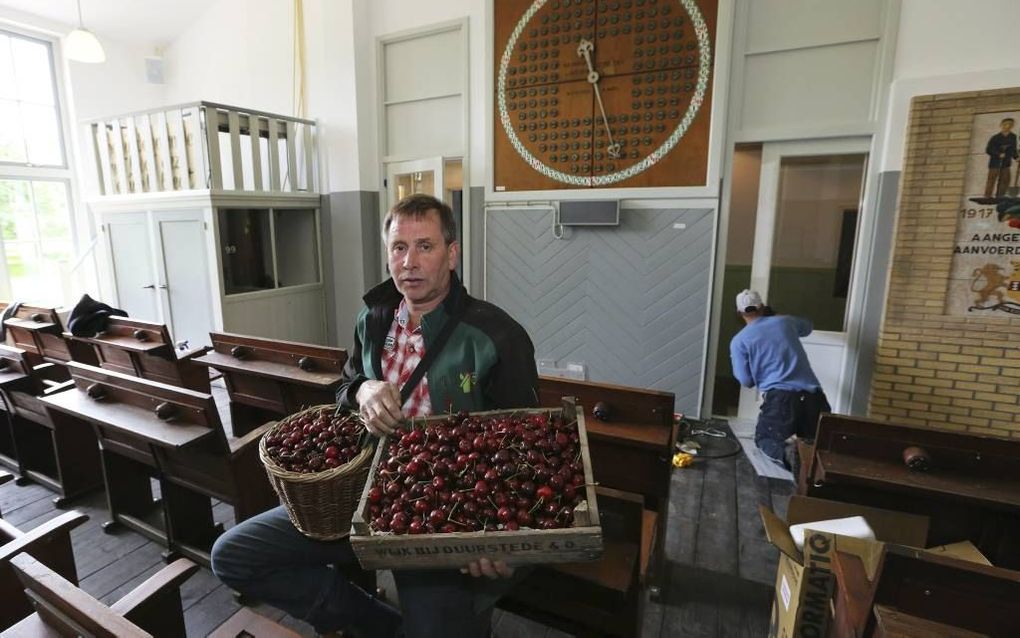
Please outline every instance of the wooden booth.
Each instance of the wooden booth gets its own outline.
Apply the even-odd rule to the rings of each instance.
[[[185,342],[190,348],[209,344],[209,333],[218,330],[315,343],[326,341],[315,121],[208,102],[199,102],[100,118],[86,124],[98,194],[88,202],[103,236],[98,248],[104,275],[115,294],[107,302],[127,311],[130,317],[167,325],[175,343]]]

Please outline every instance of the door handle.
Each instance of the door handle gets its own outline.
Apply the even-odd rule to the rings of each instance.
[[[153,289],[155,288],[155,284],[152,284],[148,285],[142,286],[143,289]]]
[[[169,287],[165,284],[161,284],[157,286],[160,289],[166,290]]]

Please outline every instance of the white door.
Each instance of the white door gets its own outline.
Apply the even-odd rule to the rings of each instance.
[[[106,218],[105,229],[107,234],[109,263],[115,284],[118,308],[125,310],[130,317],[145,321],[162,322],[162,314],[157,287],[158,283],[147,212],[132,213],[115,213]]]
[[[408,195],[420,193],[431,195],[441,200],[444,198],[444,164],[442,156],[422,159],[390,163],[386,164],[386,181],[387,201],[381,214],[380,223],[380,229],[387,211],[397,202]],[[384,277],[388,276],[386,253],[382,251],[382,270]]]
[[[174,342],[187,341],[191,348],[210,344],[209,333],[213,327],[210,291],[210,270],[207,262],[204,219],[202,210],[191,211],[154,213],[153,220],[159,249],[157,289],[160,295],[163,321],[168,327]]]
[[[778,314],[792,314],[812,320],[815,331],[802,341],[812,367],[835,412],[843,412],[848,401],[849,380],[843,378],[844,360],[847,355],[847,315],[853,283],[851,277],[870,142],[867,138],[768,143],[763,148],[750,284]],[[738,413],[739,419],[756,419],[761,398],[757,389],[742,388]]]

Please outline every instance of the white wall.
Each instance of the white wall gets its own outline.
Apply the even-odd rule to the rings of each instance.
[[[167,103],[205,100],[295,116],[293,49],[293,3],[288,0],[217,0],[180,36],[167,48]],[[364,59],[372,57],[369,31],[365,26],[367,0],[304,0],[306,116],[318,120],[320,145],[320,164],[326,180],[322,187],[323,192],[375,189],[375,182],[363,178],[364,168],[375,160],[361,161],[362,149],[376,141],[360,134],[359,117],[368,105],[374,106],[358,83],[366,85],[371,81]]]
[[[289,115],[294,113],[292,90],[292,2],[278,0],[217,0],[204,13],[166,49],[166,96],[168,103],[176,103],[206,100]]]
[[[885,120],[886,144],[879,157],[879,168],[883,171],[901,170],[906,129],[911,98],[920,95],[1012,87],[1020,85],[1020,54],[1016,53],[1020,21],[1020,4],[1015,0],[983,0],[979,3],[967,0],[902,0],[901,13],[889,106]]]

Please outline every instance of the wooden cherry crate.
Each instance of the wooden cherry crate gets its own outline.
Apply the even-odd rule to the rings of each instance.
[[[363,569],[404,569],[459,568],[476,559],[502,560],[512,565],[581,562],[599,559],[603,550],[603,541],[586,433],[583,407],[575,404],[574,399],[565,397],[561,409],[540,408],[536,409],[494,411],[471,413],[476,416],[496,416],[510,414],[563,414],[568,422],[576,418],[585,480],[585,498],[574,508],[573,527],[549,530],[525,529],[514,531],[460,532],[410,535],[373,532],[369,526],[368,492],[375,482],[377,466],[384,460],[389,439],[383,438],[377,448],[366,484],[353,517],[350,542]],[[421,427],[428,422],[445,420],[447,415],[412,419],[411,427]]]

